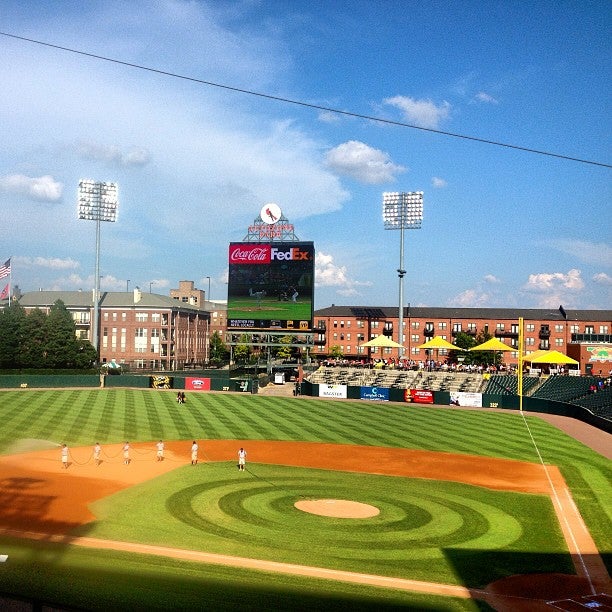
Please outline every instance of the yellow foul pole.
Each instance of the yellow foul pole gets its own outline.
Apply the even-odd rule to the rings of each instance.
[[[519,347],[518,356],[518,384],[519,406],[519,410],[522,411],[523,409],[523,341],[524,343],[523,334],[523,318],[519,317],[519,328],[518,349]]]

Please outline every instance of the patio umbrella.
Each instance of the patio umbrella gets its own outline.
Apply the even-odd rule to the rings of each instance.
[[[497,338],[491,338],[485,342],[469,349],[471,351],[492,351],[494,354],[494,364],[496,364],[496,352],[511,351],[519,350],[505,344]]]
[[[459,347],[438,336],[434,336],[432,339],[418,346],[417,348],[422,349],[436,349],[436,357],[440,358],[438,353],[440,349],[455,350],[464,350]]]
[[[534,359],[550,351],[540,349],[540,350],[535,351],[532,353],[523,357],[523,361],[527,362],[531,362]]]
[[[404,348],[403,345],[396,342],[387,336],[384,335],[380,335],[368,341],[361,344],[361,346],[366,347],[371,347],[394,348]]]
[[[568,356],[560,352],[555,350],[551,350],[544,353],[545,354],[540,355],[535,358],[532,357],[528,360],[534,363],[550,364],[559,365],[563,364],[572,365],[578,365],[579,362]]]
[[[417,347],[417,348],[422,349],[432,349],[463,350],[457,346],[438,336],[434,336],[432,339]]]

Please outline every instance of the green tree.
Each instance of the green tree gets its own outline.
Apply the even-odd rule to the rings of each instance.
[[[46,315],[38,308],[29,312],[25,318],[24,327],[24,335],[22,345],[21,367],[28,368],[38,369],[47,367],[46,357],[47,337]]]
[[[211,336],[209,340],[210,362],[214,365],[219,365],[227,358],[228,352],[227,347],[218,331],[215,331]]]
[[[472,363],[479,365],[486,366],[494,364],[498,365],[501,363],[502,357],[500,354],[493,351],[476,351],[472,353],[473,355],[473,359]],[[475,345],[479,345],[491,339],[494,336],[482,329],[477,335],[475,339]]]
[[[282,359],[289,359],[292,354],[292,348],[290,345],[293,339],[293,336],[284,336],[280,338],[279,343],[283,345],[278,349],[276,354],[277,358]]]
[[[458,357],[463,357],[463,363],[467,364],[471,364],[474,353],[470,353],[468,350],[477,344],[474,338],[470,335],[464,332],[459,332],[452,343],[464,350],[460,351],[453,350],[449,352],[448,361],[455,363],[459,361]]]
[[[330,347],[330,356],[334,359],[340,359],[344,356],[342,351],[339,345],[334,345]]]
[[[54,368],[64,368],[75,367],[79,345],[76,336],[76,327],[73,319],[70,313],[63,302],[64,301],[58,300],[51,306],[46,322],[47,333],[46,354],[46,359],[47,367]]]
[[[238,363],[246,364],[248,362],[251,352],[251,348],[249,344],[247,344],[250,340],[250,336],[247,334],[243,334],[241,337],[241,341],[244,344],[239,344],[234,347],[233,356],[234,354],[234,360]]]
[[[0,311],[0,368],[5,369],[21,367],[22,349],[24,336],[26,316],[24,309],[16,302]]]

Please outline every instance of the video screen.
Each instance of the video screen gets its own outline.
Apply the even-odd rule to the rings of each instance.
[[[227,323],[228,329],[281,330],[308,331],[312,330],[313,318],[314,258],[315,260],[314,242],[242,243],[230,243],[229,252],[228,305]]]

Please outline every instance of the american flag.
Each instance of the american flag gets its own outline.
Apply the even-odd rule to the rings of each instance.
[[[8,298],[9,297],[10,287],[10,283],[7,283],[6,285],[0,294],[0,300],[4,300]]]
[[[11,269],[10,258],[1,266],[0,267],[0,279],[4,278],[10,275],[11,271]]]

